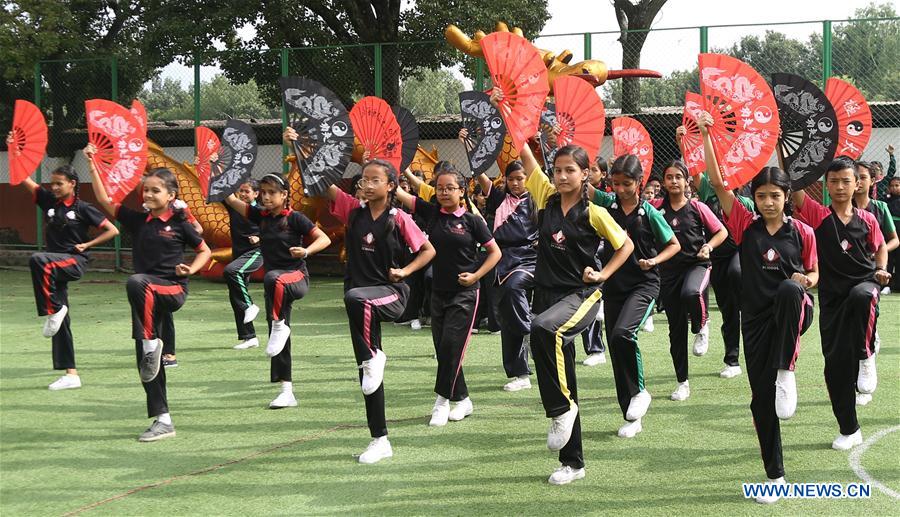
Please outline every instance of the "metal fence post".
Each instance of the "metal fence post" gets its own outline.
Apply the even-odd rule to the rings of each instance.
[[[34,66],[34,97],[36,106],[41,107],[42,97],[42,83],[41,64],[39,60]],[[35,209],[36,217],[36,244],[39,251],[43,248],[43,213],[40,207],[36,205]],[[39,185],[42,181],[42,168],[43,160],[37,167],[35,179]]]
[[[376,43],[374,47],[374,95],[380,98],[383,94],[382,87],[383,89],[382,76],[382,43]]]
[[[111,100],[118,103],[118,65],[116,56],[112,56],[110,60],[111,74]],[[121,245],[121,238],[120,234],[117,234],[114,239],[115,271],[120,271],[122,268]],[[115,226],[119,227],[118,221]]]
[[[699,28],[700,42],[700,53],[708,53],[708,26],[702,26]]]
[[[484,91],[484,62],[481,58],[476,58],[475,83],[475,89],[479,91]]]
[[[583,34],[584,46],[584,60],[588,60],[592,59],[592,40],[590,31]]]
[[[280,56],[280,74],[283,78],[289,76],[289,48],[282,48]],[[283,166],[283,172],[286,176],[290,171],[290,164],[284,160],[289,154],[290,150],[286,145],[282,144]],[[283,96],[282,95],[281,104],[282,126],[282,134],[288,125],[286,108],[285,108]]]
[[[200,126],[201,117],[200,116],[201,111],[200,92],[200,63],[195,54],[193,67],[194,69],[193,99],[194,117],[194,126],[196,127]],[[195,155],[196,153],[196,141],[195,143]]]
[[[822,54],[823,74],[822,85],[823,91],[832,71],[832,22],[826,19],[823,23],[823,41]],[[830,203],[830,196],[828,192],[824,178],[822,180],[823,202],[826,205]]]

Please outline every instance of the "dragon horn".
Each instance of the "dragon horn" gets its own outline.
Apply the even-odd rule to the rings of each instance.
[[[625,69],[623,70],[608,70],[606,79],[608,80],[624,78],[631,78],[635,77],[644,78],[661,78],[662,76],[660,73],[652,70],[640,69]]]

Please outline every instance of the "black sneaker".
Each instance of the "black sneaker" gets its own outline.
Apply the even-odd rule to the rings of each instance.
[[[167,438],[174,437],[176,434],[173,424],[163,424],[156,419],[147,430],[138,437],[139,442],[152,442]]]
[[[178,366],[178,363],[176,358],[172,357],[173,358],[168,358],[164,356],[162,360],[162,366],[165,368],[173,368]]]
[[[139,372],[142,383],[148,383],[155,379],[159,372],[163,353],[163,346],[161,340],[154,352],[143,354],[139,367]]]

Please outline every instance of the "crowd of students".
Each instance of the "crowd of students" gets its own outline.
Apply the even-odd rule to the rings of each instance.
[[[891,146],[888,178],[873,186],[881,165],[838,158],[829,164],[824,179],[831,201],[826,207],[802,191],[791,192],[790,179],[780,167],[764,167],[741,193],[725,188],[707,130],[713,119],[704,113],[698,120],[705,147],[708,174],[692,178],[680,160],[670,162],[644,185],[640,162],[633,154],[591,161],[578,145],[559,148],[550,171],[544,171],[527,145],[497,183],[483,174],[470,180],[450,162],[438,162],[430,183],[381,159],[366,160],[350,194],[332,185],[327,192],[332,214],[346,227],[344,301],[371,440],[358,462],[375,463],[394,454],[386,432],[384,376],[387,360],[381,324],[394,321],[418,329],[430,324],[437,364],[430,426],[439,426],[471,416],[475,409],[463,370],[467,345],[483,318],[500,337],[500,361],[508,378],[502,389],[512,393],[529,389],[535,373],[549,426],[547,447],[559,453],[560,465],[549,478],[551,484],[565,484],[585,476],[574,343],[581,337],[588,366],[603,364],[609,353],[623,423],[617,435],[629,439],[641,432],[652,398],[646,386],[639,331],[652,329],[654,312],[665,311],[676,383],[669,399],[681,402],[689,397],[688,334],[693,334],[692,354],[704,355],[710,346],[708,287],[711,283],[720,309],[724,353],[722,378],[740,376],[739,343],[743,335],[744,363],[752,393],[750,405],[769,483],[785,483],[779,422],[791,418],[797,406],[796,370],[801,337],[811,325],[815,306],[811,288],[817,287],[826,383],[839,430],[832,446],[843,451],[863,442],[855,407],[869,402],[877,383],[879,297],[896,289],[900,186]],[[38,315],[47,316],[42,333],[53,341],[53,367],[67,372],[48,387],[52,390],[79,388],[66,287],[85,273],[89,249],[116,236],[111,217],[133,236],[134,271],[126,285],[137,364],[152,424],[138,439],[151,442],[176,435],[167,400],[165,365],[175,366],[173,314],[187,302],[188,279],[211,258],[197,222],[178,198],[178,183],[169,169],[149,170],[141,184],[143,211],[112,204],[92,164],[92,185],[100,210],[78,198],[78,175],[67,165],[51,173],[49,190],[28,179],[23,184],[47,216],[47,252],[34,253],[30,261]],[[268,328],[265,352],[271,362],[270,381],[280,387],[269,408],[297,406],[292,384],[291,311],[310,289],[306,259],[331,245],[330,238],[302,213],[290,209],[288,184],[281,174],[271,173],[244,185],[224,202],[230,216],[233,260],[224,270],[240,350],[260,346],[254,323],[261,311],[248,292],[249,275],[264,266],[264,314]],[[290,127],[283,133],[286,144],[298,137]],[[83,152],[89,159],[97,150],[90,144]],[[90,227],[100,228],[99,236],[89,239]],[[187,247],[197,252],[191,260],[184,258]]]

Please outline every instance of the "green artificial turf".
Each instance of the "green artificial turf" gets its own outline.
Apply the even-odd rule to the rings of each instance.
[[[464,367],[475,411],[469,419],[437,429],[426,426],[432,405],[435,364],[430,332],[385,325],[387,415],[395,456],[376,465],[358,465],[354,457],[370,442],[338,279],[314,278],[307,298],[295,304],[293,313],[294,385],[300,408],[267,410],[278,389],[269,383],[269,362],[261,348],[239,352],[225,285],[193,279],[186,305],[175,315],[179,366],[168,371],[169,401],[178,437],[146,445],[135,440],[149,423],[136,368],[123,275],[92,273],[70,287],[70,306],[83,389],[50,393],[46,388],[59,374],[51,370],[50,341],[41,336],[42,321],[35,315],[30,278],[26,272],[0,270],[0,512],[4,515],[57,515],[81,510],[88,514],[132,515],[383,514],[554,514],[741,514],[898,515],[900,502],[874,488],[870,500],[783,500],[773,507],[763,507],[741,497],[741,483],[765,480],[749,409],[750,393],[746,375],[720,380],[722,341],[717,329],[712,332],[710,351],[704,358],[690,357],[692,397],[681,404],[667,400],[675,384],[667,343],[665,317],[657,314],[655,334],[640,333],[647,387],[654,397],[641,434],[629,441],[615,437],[622,420],[615,396],[611,365],[578,368],[587,477],[568,486],[552,487],[545,480],[559,462],[546,447],[547,426],[537,388],[516,393],[504,393],[499,335],[474,335]],[[804,338],[797,370],[799,405],[796,417],[781,426],[789,482],[857,482],[846,453],[829,448],[838,431],[825,390],[816,322]],[[900,317],[900,295],[890,295],[881,302],[879,384],[873,403],[859,410],[864,438],[900,423]],[[900,431],[874,442],[860,460],[867,473],[894,491],[900,491]],[[261,285],[250,288],[258,304],[263,305]],[[713,308],[713,326],[722,322]]]

